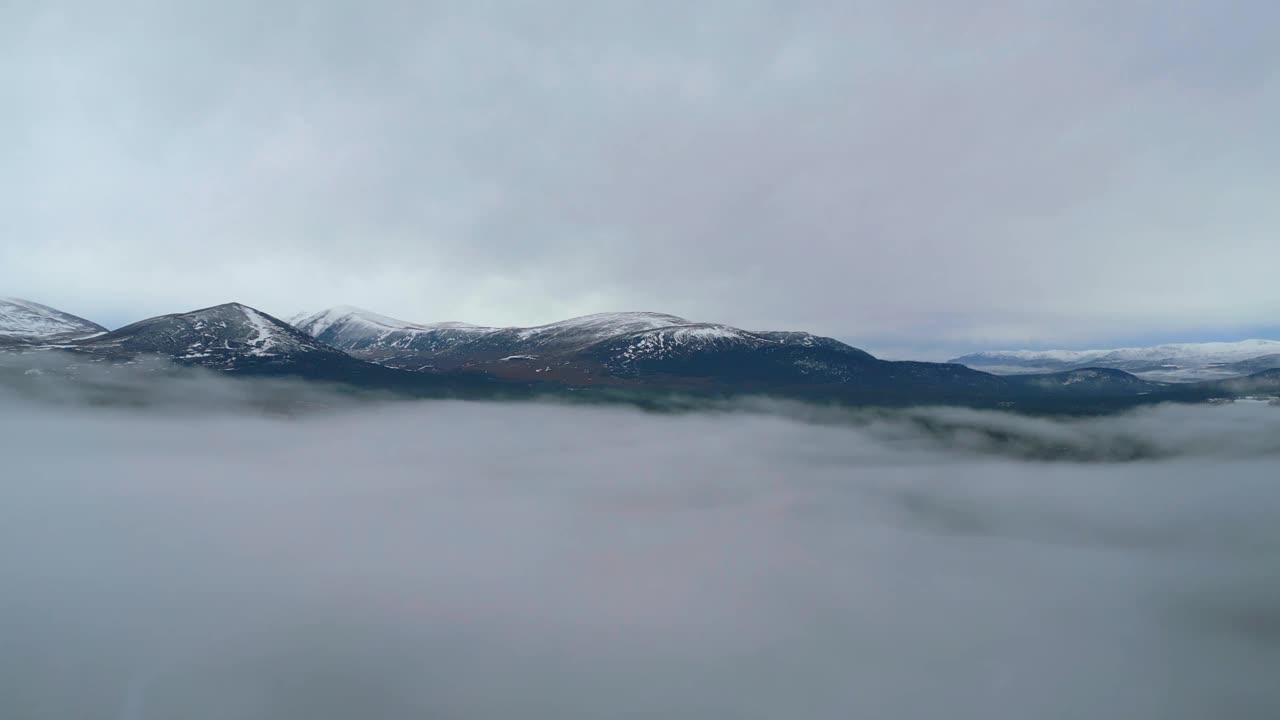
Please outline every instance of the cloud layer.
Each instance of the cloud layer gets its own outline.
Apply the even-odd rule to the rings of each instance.
[[[596,310],[647,309],[751,327],[793,328],[881,343],[1069,342],[1210,327],[1275,325],[1280,293],[1268,272],[1278,258],[1274,241],[1280,53],[1267,31],[1280,20],[1273,3],[954,3],[914,0],[900,3],[766,2],[552,4],[379,2],[174,3],[129,2],[97,7],[10,3],[0,24],[0,82],[13,90],[13,110],[0,120],[1,287],[112,324],[236,299],[276,313],[349,302],[413,320],[532,324]]]
[[[248,397],[232,393],[220,412],[80,410],[65,404],[0,403],[5,480],[0,486],[0,637],[0,714],[7,718],[345,718],[846,717],[1273,718],[1280,705],[1273,674],[1280,655],[1276,456],[1280,414],[1265,406],[1167,410],[1103,421],[1026,424],[984,413],[936,414],[928,425],[887,416],[874,423],[808,422],[757,413],[652,415],[626,410],[450,403],[364,404],[282,419],[233,408]],[[1125,463],[1031,462],[987,431],[1002,423],[1006,432],[1095,446],[1138,440],[1159,448],[1193,432],[1206,440],[1171,459]],[[215,383],[196,395],[202,403],[222,390]],[[1210,440],[1233,443],[1228,460]]]

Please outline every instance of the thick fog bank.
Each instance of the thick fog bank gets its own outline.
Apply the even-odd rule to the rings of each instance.
[[[755,413],[655,415],[630,410],[434,402],[360,406],[284,419],[255,414],[90,410],[7,400],[0,415],[0,718],[98,718],[677,718],[1274,718],[1280,715],[1280,479],[1280,410],[1268,407],[1174,408],[1090,421],[1029,420],[998,414],[940,411],[805,420]]]

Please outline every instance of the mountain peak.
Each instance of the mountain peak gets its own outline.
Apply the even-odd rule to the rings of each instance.
[[[85,319],[36,302],[14,297],[2,297],[0,301],[0,338],[24,341],[62,339],[106,332],[106,328]]]
[[[236,301],[232,301],[190,311],[183,313],[177,313],[177,315],[185,315],[192,316],[202,314],[213,314],[227,312],[251,312],[264,314],[252,307]]]
[[[223,369],[232,369],[249,363],[276,362],[293,362],[301,353],[333,353],[337,352],[280,320],[254,308],[236,301],[191,311],[149,318],[78,344],[83,350],[113,355],[159,354],[171,356],[178,361]]]
[[[461,323],[441,323],[434,325],[425,325],[396,319],[359,307],[347,305],[340,305],[316,312],[295,317],[291,324],[310,335],[319,338],[331,329],[337,329],[350,324],[355,324],[367,332],[384,332],[401,330],[428,330],[439,327],[475,327]]]

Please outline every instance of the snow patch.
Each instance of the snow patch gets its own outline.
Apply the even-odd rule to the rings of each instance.
[[[275,354],[268,351],[277,345],[275,338],[275,330],[272,323],[255,310],[247,307],[242,307],[241,311],[249,322],[252,330],[256,333],[256,337],[250,339],[248,343],[251,347],[249,354],[259,356],[265,356]]]

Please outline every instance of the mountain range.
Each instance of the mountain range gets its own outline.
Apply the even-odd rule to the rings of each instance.
[[[803,332],[753,331],[650,312],[602,313],[535,327],[494,328],[458,323],[421,324],[398,320],[357,308],[339,307],[283,320],[239,302],[155,317],[114,330],[38,303],[15,299],[0,300],[0,351],[55,359],[72,376],[84,364],[129,365],[157,356],[179,366],[193,366],[237,376],[289,376],[422,396],[521,397],[547,395],[596,398],[653,396],[657,394],[722,397],[747,394],[861,405],[952,404],[1037,410],[1090,410],[1165,400],[1204,400],[1215,397],[1280,390],[1280,373],[1265,367],[1245,384],[1159,382],[1113,368],[1091,366],[1005,376],[953,363],[886,361],[840,341]]]
[[[1221,342],[1166,344],[1145,347],[1081,350],[1011,350],[980,352],[957,357],[949,361],[998,374],[1047,373],[1094,367],[1122,370],[1149,380],[1175,382],[1186,382],[1230,378],[1280,367],[1280,341],[1252,339],[1235,342]]]

